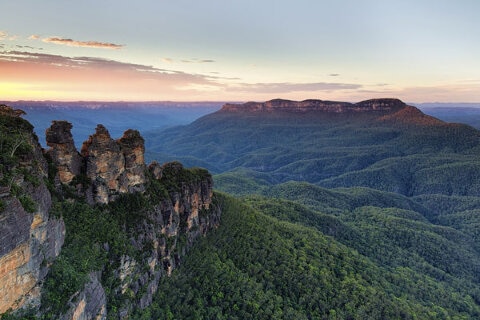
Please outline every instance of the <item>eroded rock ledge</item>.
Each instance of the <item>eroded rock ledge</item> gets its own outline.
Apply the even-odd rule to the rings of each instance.
[[[407,105],[398,99],[386,98],[384,99],[373,99],[355,103],[332,101],[328,101],[311,99],[302,101],[295,101],[279,99],[276,99],[261,103],[257,102],[249,102],[242,104],[225,104],[220,111],[227,112],[272,112],[276,111],[285,112],[293,112],[297,113],[316,112],[342,113],[353,112],[384,111],[392,111],[400,109]]]

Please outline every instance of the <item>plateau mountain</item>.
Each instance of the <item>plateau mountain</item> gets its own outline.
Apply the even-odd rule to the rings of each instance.
[[[242,105],[226,104],[221,110],[201,118],[189,125],[154,133],[146,133],[147,149],[156,154],[156,159],[178,159],[190,165],[201,165],[218,174],[234,172],[238,180],[245,175],[258,177],[263,176],[262,182],[274,184],[290,181],[306,181],[323,187],[344,187],[361,186],[399,193],[409,196],[427,193],[437,193],[449,195],[480,195],[478,153],[480,145],[480,132],[467,125],[447,123],[424,114],[418,109],[395,99],[375,99],[354,104],[350,103],[313,100],[298,102],[283,100],[274,100],[263,103],[247,103]],[[217,186],[221,186],[223,177],[232,177],[227,174],[217,177]]]

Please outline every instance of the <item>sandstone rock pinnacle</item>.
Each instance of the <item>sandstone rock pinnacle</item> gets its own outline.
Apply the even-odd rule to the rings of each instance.
[[[80,174],[82,163],[82,158],[75,147],[73,137],[71,133],[72,124],[66,121],[53,121],[51,127],[46,130],[46,139],[47,145],[51,148],[47,151],[57,168],[60,181],[65,184],[70,183],[74,177]]]

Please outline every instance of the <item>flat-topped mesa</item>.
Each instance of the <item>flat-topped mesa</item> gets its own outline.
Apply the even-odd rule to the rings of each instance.
[[[338,113],[357,112],[380,111],[385,111],[396,110],[406,106],[406,104],[399,100],[387,98],[388,99],[375,99],[363,101],[355,104],[346,102],[330,101],[318,100],[312,99],[301,101],[295,101],[279,99],[276,99],[261,103],[255,102],[248,102],[244,104],[225,104],[220,111],[227,112],[274,112],[278,111],[283,112],[293,112],[297,113],[318,112]]]
[[[365,110],[386,110],[399,109],[407,106],[405,103],[398,99],[392,98],[384,98],[380,99],[372,99],[359,102],[354,105],[361,108],[365,108]]]

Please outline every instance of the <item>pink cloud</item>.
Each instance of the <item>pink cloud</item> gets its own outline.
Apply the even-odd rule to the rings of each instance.
[[[43,42],[77,47],[88,47],[92,48],[113,49],[120,49],[125,46],[123,45],[94,41],[79,41],[71,39],[66,38],[54,37],[50,37],[42,40]]]

